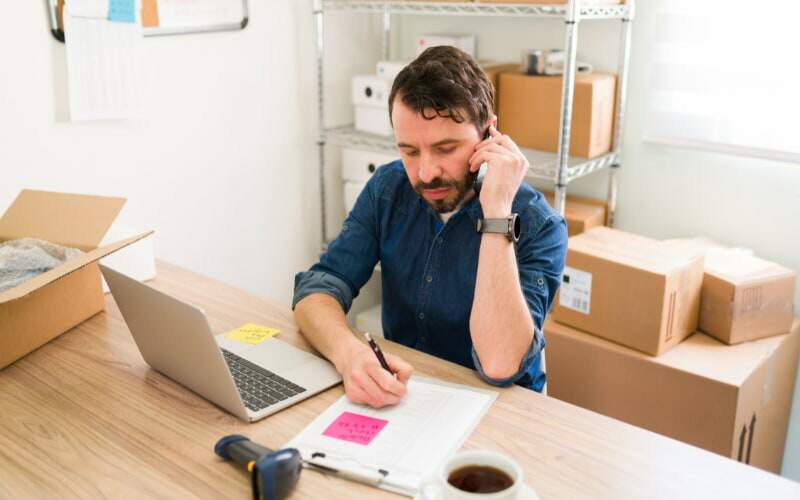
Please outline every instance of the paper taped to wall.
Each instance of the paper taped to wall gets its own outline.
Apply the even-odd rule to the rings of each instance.
[[[110,11],[108,0],[72,0],[65,5],[64,19],[70,114],[71,121],[96,120],[116,120],[130,118],[136,115],[139,101],[140,49],[142,37],[141,23],[138,16],[139,8],[134,9],[135,22],[130,22],[130,16],[125,14],[126,10],[122,0],[114,2]],[[137,0],[125,0],[138,5]]]

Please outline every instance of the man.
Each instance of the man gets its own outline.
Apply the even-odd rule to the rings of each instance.
[[[567,238],[565,222],[534,189],[521,182],[530,165],[511,138],[496,131],[492,106],[494,89],[472,57],[452,47],[430,47],[397,75],[389,99],[389,111],[401,159],[378,168],[360,195],[339,234],[317,264],[296,276],[293,305],[297,322],[304,335],[342,374],[347,397],[353,401],[379,407],[397,403],[403,396],[413,367],[397,356],[385,355],[394,375],[385,371],[367,345],[353,334],[344,316],[361,287],[367,282],[377,261],[381,260],[383,329],[386,338],[474,369],[488,383],[501,386],[515,383],[541,392],[545,379],[541,368],[542,324],[558,287],[565,257]],[[488,166],[478,197],[472,187],[482,162]],[[484,229],[500,232],[477,232],[479,220]]]

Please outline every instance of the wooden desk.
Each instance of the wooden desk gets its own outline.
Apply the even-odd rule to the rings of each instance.
[[[270,447],[279,448],[308,424],[319,413],[344,393],[340,385],[255,424],[245,424],[149,368],[143,361],[111,296],[107,296],[107,310],[0,372],[0,498],[93,497],[136,498],[249,498],[247,475],[215,457],[212,448],[218,437],[239,432]],[[526,481],[544,498],[800,498],[800,484],[515,386],[499,390],[499,397],[467,442],[464,448],[496,450],[514,457],[523,467]],[[309,348],[298,333],[289,308],[165,263],[159,263],[159,277],[152,285],[204,308],[215,332],[225,331],[248,321],[279,327],[281,339]],[[305,470],[293,498],[324,498],[401,497],[383,491]],[[381,342],[387,351],[403,356],[415,366],[418,373],[458,383],[485,387],[472,371],[389,342]]]

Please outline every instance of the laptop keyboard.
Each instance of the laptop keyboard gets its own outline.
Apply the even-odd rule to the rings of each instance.
[[[261,410],[307,390],[255,364],[224,349],[221,350],[245,405],[248,409],[255,412]]]

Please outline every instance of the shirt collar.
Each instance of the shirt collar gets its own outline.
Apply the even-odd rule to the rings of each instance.
[[[479,196],[475,196],[462,206],[451,218],[456,217],[462,212],[466,212],[474,224],[476,224],[478,219],[481,219],[483,215],[481,206]],[[439,214],[421,197],[411,188],[411,192],[419,205],[437,220],[440,220]]]

